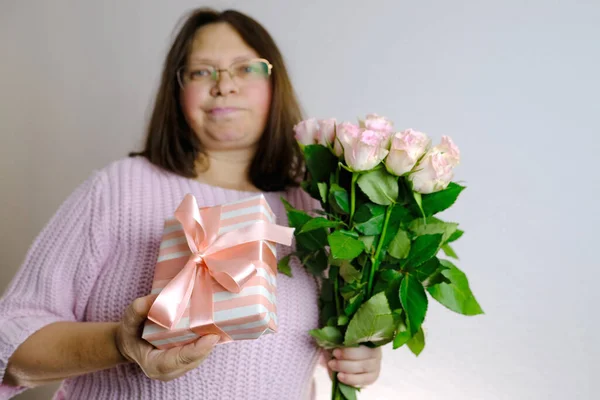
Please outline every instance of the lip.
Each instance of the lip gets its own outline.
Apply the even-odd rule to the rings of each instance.
[[[216,107],[209,110],[209,114],[213,116],[225,116],[236,112],[240,110],[240,108],[234,107]]]

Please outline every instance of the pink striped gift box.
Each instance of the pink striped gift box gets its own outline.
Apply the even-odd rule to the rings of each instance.
[[[256,339],[264,334],[275,333],[277,329],[276,286],[277,263],[275,243],[265,240],[260,240],[236,246],[239,253],[240,246],[246,246],[244,253],[264,263],[257,263],[256,273],[243,286],[239,293],[230,292],[212,278],[214,314],[213,318],[215,325],[223,331],[233,340],[245,340]],[[188,244],[182,225],[176,218],[165,220],[163,235],[153,280],[152,293],[157,294],[184,268],[192,253]],[[219,206],[221,210],[218,231],[218,236],[262,221],[275,224],[275,216],[263,195],[259,195]],[[145,324],[142,337],[159,349],[165,349],[190,343],[202,335],[193,332],[190,326],[190,303],[189,301],[182,317],[171,330],[148,320]],[[229,256],[228,250],[219,252],[218,257],[225,259]],[[229,340],[223,340],[218,343],[224,343]]]

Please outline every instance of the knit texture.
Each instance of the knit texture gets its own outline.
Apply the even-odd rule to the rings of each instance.
[[[33,333],[48,324],[57,321],[119,321],[126,307],[136,298],[149,294],[162,235],[164,219],[171,217],[186,193],[192,193],[196,197],[200,206],[213,206],[255,195],[257,193],[223,189],[178,176],[153,165],[145,159],[139,157],[120,160],[94,173],[70,195],[32,244],[22,265],[0,301],[0,380],[4,375],[8,360],[18,346]],[[65,380],[54,399],[232,399],[289,400],[310,398],[313,375],[319,352],[307,331],[318,325],[318,283],[299,265],[292,262],[293,279],[279,273],[277,289],[278,333],[263,336],[256,340],[244,340],[217,346],[200,367],[173,381],[165,382],[148,379],[137,365],[129,364]],[[277,224],[287,226],[287,217],[280,198],[284,196],[295,207],[309,211],[317,206],[301,189],[296,188],[283,192],[263,193],[277,217]],[[0,398],[8,398],[23,390],[2,385],[0,389]],[[294,250],[290,247],[277,246],[279,259]]]

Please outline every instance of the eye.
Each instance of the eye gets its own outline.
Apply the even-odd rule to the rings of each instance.
[[[188,76],[190,80],[202,79],[207,78],[212,76],[212,69],[209,67],[195,67],[189,71]]]
[[[239,64],[235,66],[236,75],[242,77],[257,76],[255,77],[264,76],[268,76],[268,66],[264,62],[260,61],[247,61]]]

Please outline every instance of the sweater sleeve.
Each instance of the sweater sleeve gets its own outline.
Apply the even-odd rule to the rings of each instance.
[[[28,251],[24,261],[0,300],[0,383],[4,378],[8,360],[20,344],[36,331],[51,323],[61,321],[83,321],[86,307],[89,296],[107,253],[108,233],[107,207],[108,203],[106,176],[102,170],[93,174],[68,197],[36,238]],[[25,389],[0,384],[0,398],[10,398]]]

